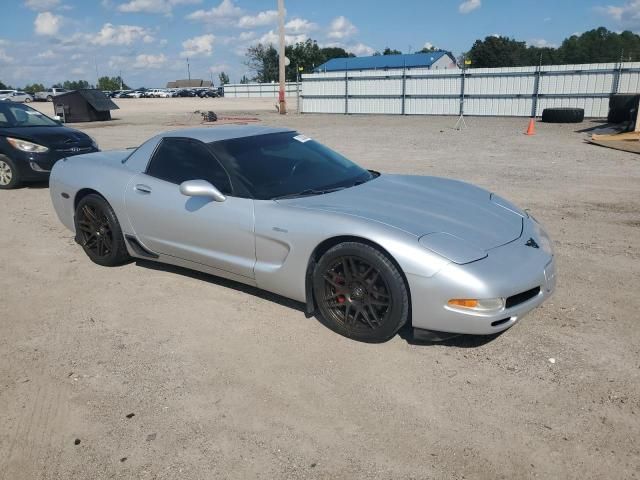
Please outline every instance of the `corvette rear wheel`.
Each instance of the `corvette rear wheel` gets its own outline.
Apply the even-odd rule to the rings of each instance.
[[[408,319],[409,311],[408,291],[402,276],[393,262],[383,253],[369,245],[353,242],[346,242],[333,247],[322,256],[314,271],[314,295],[323,323],[336,332],[351,339],[371,343],[384,342],[392,338]]]
[[[121,265],[130,259],[124,241],[122,232],[114,211],[107,201],[102,196],[91,194],[83,198],[77,206],[75,215],[76,239],[93,262],[103,266],[114,266]]]

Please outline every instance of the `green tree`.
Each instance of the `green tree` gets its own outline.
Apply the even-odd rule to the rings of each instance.
[[[527,46],[525,42],[505,37],[487,37],[483,40],[476,40],[471,49],[466,55],[472,62],[472,66],[477,68],[488,67],[507,67],[558,64],[605,63],[620,61],[621,57],[625,61],[640,61],[640,36],[630,31],[625,31],[618,33],[610,31],[603,27],[585,32],[580,35],[573,35],[565,39],[559,47],[547,47]]]
[[[603,27],[585,32],[579,36],[574,35],[564,40],[558,50],[565,64],[566,63],[598,63],[617,62],[622,58],[626,61],[637,61],[640,57],[640,36],[630,31],[624,31],[620,33],[612,32]]]
[[[9,89],[11,89],[1,81],[0,82],[0,89],[4,90]]]
[[[219,80],[221,85],[229,84],[230,82],[229,76],[224,72],[221,72],[219,75]]]
[[[429,53],[438,51],[440,50],[436,47],[432,45],[429,47],[424,47],[416,53]]]
[[[247,84],[249,83],[249,79],[245,76],[247,75],[243,75],[241,79],[240,80],[240,84]]]
[[[44,84],[35,83],[34,84],[30,84],[25,86],[22,91],[24,91],[31,94],[35,94],[37,92],[44,91],[45,89]]]
[[[260,43],[259,44],[249,47],[246,54],[247,60],[245,64],[249,69],[255,73],[254,80],[261,83],[268,83],[278,81],[279,74],[278,61],[278,51],[271,45],[266,46]]]
[[[92,88],[87,80],[82,80],[72,81],[67,80],[62,83],[62,88],[69,90],[76,90]]]
[[[355,56],[342,48],[333,47],[320,48],[316,40],[309,39],[303,42],[299,42],[294,45],[290,45],[285,48],[285,55],[291,62],[285,69],[286,81],[296,81],[298,73],[298,68],[302,68],[304,72],[311,72],[317,67],[329,60],[335,58],[345,58]],[[267,82],[278,81],[279,73],[279,60],[277,50],[271,45],[258,44],[248,49],[246,65],[255,73],[254,81]]]
[[[121,80],[120,76],[113,77],[103,76],[98,79],[98,83],[96,88],[101,90],[112,91],[123,89],[129,89],[129,86]],[[122,82],[122,87],[120,86]]]
[[[388,47],[387,47],[383,50],[382,55],[395,55],[402,54],[402,52],[396,49],[392,49]]]
[[[500,36],[489,36],[482,40],[476,40],[476,41],[466,56],[472,61],[473,68],[500,67],[507,67],[524,66],[528,64],[527,47],[526,42]]]
[[[323,63],[334,58],[349,58],[356,56],[352,53],[348,52],[344,49],[339,47],[326,47],[321,49],[321,52],[324,58]]]

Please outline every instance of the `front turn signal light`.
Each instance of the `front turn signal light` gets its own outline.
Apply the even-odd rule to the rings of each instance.
[[[472,310],[482,312],[497,311],[502,310],[505,306],[505,300],[502,298],[492,298],[488,299],[452,299],[448,301],[448,306],[452,308]]]
[[[452,299],[448,301],[449,306],[468,308],[476,308],[478,305],[478,300],[474,299]]]

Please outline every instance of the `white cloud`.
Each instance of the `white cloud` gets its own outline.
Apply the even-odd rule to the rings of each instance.
[[[350,37],[354,35],[358,32],[357,28],[344,16],[340,16],[332,20],[327,35],[328,38],[336,40],[341,40]]]
[[[317,30],[318,27],[317,24],[308,21],[308,20],[300,18],[294,18],[285,24],[285,29],[287,33],[295,34],[308,33]]]
[[[84,69],[84,68],[79,67],[71,69],[71,73],[72,75],[76,75],[81,76],[85,74],[86,73]]]
[[[528,45],[537,47],[542,48],[548,47],[551,48],[556,48],[557,44],[552,43],[544,39],[533,39],[529,41],[528,40]]]
[[[425,42],[424,46],[423,44],[423,49],[431,50],[432,49],[436,49],[435,45],[433,43],[429,42]]]
[[[207,34],[205,35],[199,36],[188,39],[182,43],[184,50],[180,55],[183,57],[191,57],[203,55],[204,56],[210,56],[213,52],[213,45],[216,37],[212,34]]]
[[[215,75],[220,73],[223,72],[228,73],[233,70],[233,68],[227,64],[218,64],[210,67],[209,68],[209,72],[210,72]]]
[[[47,11],[52,9],[60,5],[60,0],[25,0],[24,5],[28,8],[35,11]]]
[[[345,47],[345,51],[352,53],[357,56],[370,56],[375,53],[375,49],[363,43],[358,43]]]
[[[253,28],[270,25],[276,23],[278,18],[278,11],[274,10],[268,10],[266,11],[260,11],[257,15],[253,16],[247,15],[241,17],[238,21],[238,27],[243,28]]]
[[[4,49],[0,48],[0,63],[12,63],[14,60],[15,59],[8,54],[6,52]]]
[[[207,23],[220,23],[228,21],[231,19],[236,19],[242,16],[243,10],[234,4],[233,0],[223,0],[219,5],[208,10],[200,9],[186,16],[187,19],[195,21],[199,21]]]
[[[637,26],[640,21],[640,0],[630,0],[621,5],[611,5],[596,7],[597,11],[611,18],[617,22]]]
[[[37,57],[37,58],[46,59],[51,59],[56,57],[57,55],[50,49],[47,50],[38,54]]]
[[[261,43],[265,45],[269,45],[270,44],[275,45],[279,45],[279,34],[273,30],[270,31],[261,36],[257,43]],[[309,37],[305,34],[299,34],[295,35],[285,35],[285,45],[293,45],[297,43],[305,42]]]
[[[198,4],[202,0],[132,0],[130,1],[119,5],[117,9],[122,12],[131,13],[137,13],[141,12],[148,13],[153,13],[170,15],[172,13],[173,7],[180,5]]]
[[[481,0],[465,0],[464,2],[459,5],[459,12],[463,14],[467,14],[481,7]]]
[[[96,45],[106,46],[107,45],[130,45],[140,39],[146,43],[151,43],[154,39],[150,31],[140,26],[128,25],[114,25],[110,23],[106,23],[98,33],[94,35],[87,35],[89,42]]]
[[[63,17],[51,13],[47,11],[38,14],[34,22],[35,32],[38,36],[39,35],[49,36],[57,34],[63,21]]]
[[[256,32],[252,31],[248,31],[246,32],[241,32],[237,38],[241,41],[249,41],[255,38],[256,36]]]
[[[166,56],[162,53],[157,55],[149,54],[143,54],[137,55],[134,63],[133,68],[143,69],[150,68],[161,68],[166,64],[168,60]]]

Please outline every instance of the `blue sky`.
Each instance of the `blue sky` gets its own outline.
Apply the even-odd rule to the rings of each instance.
[[[66,79],[95,81],[97,75],[117,75],[119,71],[131,86],[163,87],[167,81],[186,77],[186,58],[190,58],[192,78],[217,78],[219,71],[226,71],[235,82],[244,74],[251,75],[243,64],[246,48],[254,43],[275,41],[277,0],[2,0],[3,18],[0,33],[0,81],[17,86],[37,82],[49,85]],[[558,45],[566,36],[603,25],[615,31],[640,28],[640,0],[397,0],[393,3],[368,0],[286,0],[287,16],[287,41],[292,42],[313,38],[323,46],[341,46],[359,55],[366,55],[389,46],[403,51],[416,50],[428,44],[458,53],[468,49],[476,39],[491,35],[509,36],[538,45]]]

